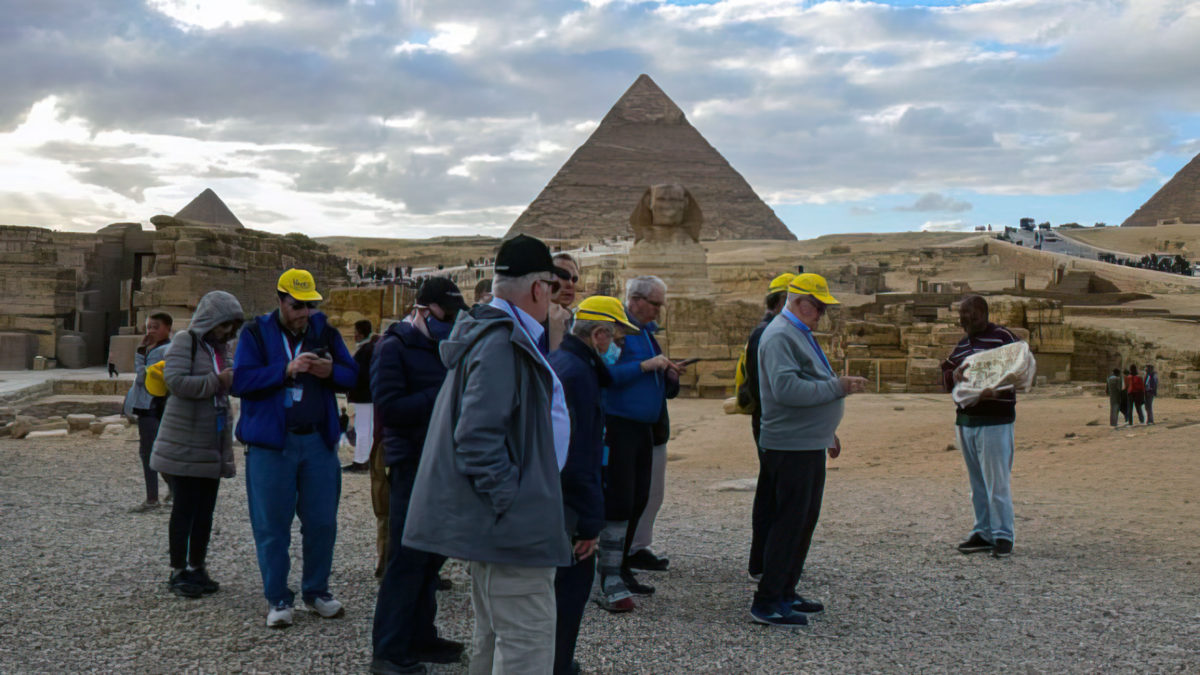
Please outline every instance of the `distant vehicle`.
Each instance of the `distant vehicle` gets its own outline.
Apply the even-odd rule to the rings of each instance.
[[[1062,239],[1057,235],[1052,232],[1042,236],[1042,242],[1058,242]]]
[[[1050,230],[1051,226],[1049,222],[1048,221],[1042,223],[1037,226],[1041,230]]]
[[[1020,229],[1029,231],[1033,231],[1035,228],[1035,219],[1026,217],[1020,219]]]

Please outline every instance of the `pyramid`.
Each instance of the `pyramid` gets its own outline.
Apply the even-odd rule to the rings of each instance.
[[[797,239],[738,172],[690,124],[681,110],[645,73],[638,78],[609,111],[592,135],[578,148],[512,226],[505,238],[523,233],[545,239],[595,239],[632,234],[628,218],[648,185],[677,182],[689,189],[704,213],[703,239],[768,239],[791,240]]]
[[[173,216],[157,215],[152,217],[151,221],[156,227],[185,226],[194,226],[221,229],[241,230],[245,227],[211,188],[207,188]]]
[[[1164,221],[1188,223],[1200,223],[1200,155],[1197,155],[1137,210],[1123,222],[1121,226],[1155,226]]]

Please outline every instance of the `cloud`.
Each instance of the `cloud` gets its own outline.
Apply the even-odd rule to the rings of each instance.
[[[922,232],[947,232],[966,231],[972,229],[968,224],[961,220],[945,220],[943,221],[926,221],[920,228]]]
[[[971,202],[961,201],[936,193],[925,193],[911,205],[894,207],[895,211],[918,212],[925,212],[938,211],[955,213],[969,211],[972,207]]]

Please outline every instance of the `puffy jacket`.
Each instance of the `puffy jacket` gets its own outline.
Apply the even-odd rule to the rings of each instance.
[[[153,470],[170,475],[209,478],[232,477],[235,473],[231,428],[228,422],[228,397],[219,391],[218,371],[214,367],[214,345],[204,341],[204,335],[223,322],[243,319],[243,310],[235,297],[227,292],[214,291],[205,295],[198,304],[187,331],[177,334],[167,350],[165,358],[164,377],[170,392],[152,451],[150,465]],[[216,345],[222,368],[231,362],[231,351],[228,343]]]
[[[286,438],[285,398],[287,394],[285,383],[286,369],[289,359],[284,349],[282,331],[277,311],[257,317],[242,330],[235,357],[232,393],[242,398],[241,415],[236,428],[236,437],[244,444],[273,449],[283,449]],[[328,347],[334,362],[330,378],[318,381],[324,388],[325,419],[321,428],[327,447],[335,450],[340,435],[339,416],[335,395],[338,390],[348,390],[356,384],[357,367],[338,332],[329,326],[324,313],[314,312],[309,316],[309,325],[302,342],[302,351],[310,351],[317,347]]]
[[[375,346],[369,374],[374,410],[374,418],[382,430],[385,465],[392,466],[404,460],[419,459],[429,425],[430,417],[438,392],[446,378],[447,370],[437,352],[437,342],[427,337],[408,321],[393,323]]]
[[[583,540],[596,538],[605,525],[602,477],[605,412],[601,389],[611,384],[611,377],[601,357],[576,336],[567,334],[563,339],[558,349],[550,354],[548,359],[562,383],[572,423],[570,445],[566,463],[561,473],[564,513],[568,533]]]
[[[563,515],[561,487],[551,418],[552,374],[542,363],[530,338],[505,311],[484,305],[459,318],[449,338],[439,343],[439,352],[449,372],[435,402],[409,506],[403,540],[404,546],[465,560],[538,567],[557,567],[571,564],[572,558]]]
[[[606,409],[608,414],[646,423],[654,423],[659,420],[668,393],[666,379],[662,371],[642,372],[640,363],[663,352],[653,334],[658,328],[652,323],[644,327],[640,333],[625,336],[618,361],[609,368],[614,383],[608,388]]]

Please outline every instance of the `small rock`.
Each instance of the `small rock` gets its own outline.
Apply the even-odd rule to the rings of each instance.
[[[25,439],[29,440],[33,440],[41,438],[60,436],[66,436],[70,433],[67,429],[55,428],[56,429],[32,430],[26,434]]]
[[[1117,618],[1118,614],[1115,610],[1111,609],[1106,609],[1103,613],[1105,617],[1110,618]]]
[[[757,487],[757,479],[749,478],[744,479],[737,479],[719,482],[710,486],[710,489],[717,491],[731,491],[754,492]]]
[[[945,451],[950,452],[957,450],[957,446],[954,444],[948,444],[945,449]]]
[[[903,411],[906,409],[902,406],[895,406],[893,409],[896,411]]]
[[[1102,423],[1100,419],[1094,419],[1086,423],[1086,426],[1098,426]]]
[[[118,423],[111,423],[104,426],[101,436],[117,436],[123,434],[126,426]]]
[[[1067,438],[1075,438],[1077,434],[1074,432],[1067,432],[1064,437]]]

